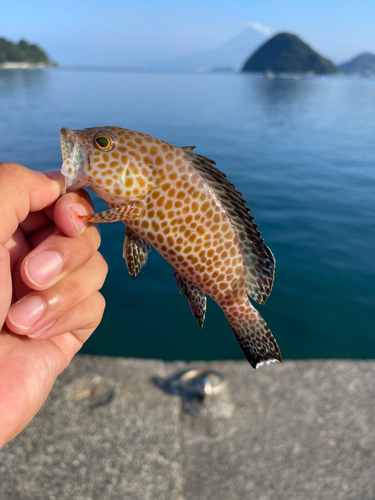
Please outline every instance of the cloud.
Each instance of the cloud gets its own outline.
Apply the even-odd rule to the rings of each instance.
[[[272,34],[272,30],[268,27],[264,26],[257,22],[252,22],[254,23],[248,23],[248,26],[257,31],[263,34],[268,36]]]

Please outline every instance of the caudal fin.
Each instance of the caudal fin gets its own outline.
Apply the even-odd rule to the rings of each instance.
[[[232,304],[228,307],[223,308],[228,321],[237,340],[245,356],[253,368],[257,368],[263,364],[277,361],[282,362],[281,354],[276,341],[262,317],[246,297],[240,305],[236,304]]]

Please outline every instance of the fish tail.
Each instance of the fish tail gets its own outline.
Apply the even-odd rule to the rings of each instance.
[[[257,310],[251,304],[246,295],[240,302],[234,299],[227,300],[224,307],[220,304],[224,312],[234,334],[245,356],[253,368],[257,368],[263,364],[277,361],[282,362],[281,354],[276,341],[265,322]]]

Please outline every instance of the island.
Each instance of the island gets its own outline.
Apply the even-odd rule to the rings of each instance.
[[[366,76],[375,77],[375,54],[369,53],[362,53],[345,63],[336,66],[341,73],[356,76]]]
[[[44,51],[36,44],[30,44],[24,40],[20,40],[18,43],[14,43],[0,36],[0,67],[7,69],[10,68],[25,68],[36,67],[55,66],[56,64],[52,62]]]
[[[294,74],[302,74],[306,73],[313,74],[336,74],[337,70],[331,61],[325,59],[295,35],[287,33],[279,33],[263,44],[245,63],[241,71],[244,72],[257,72],[279,74],[283,73]]]

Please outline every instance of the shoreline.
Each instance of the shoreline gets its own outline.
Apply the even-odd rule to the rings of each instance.
[[[38,63],[18,62],[3,62],[5,63],[0,63],[0,69],[42,69],[51,67],[51,66],[44,63]]]

